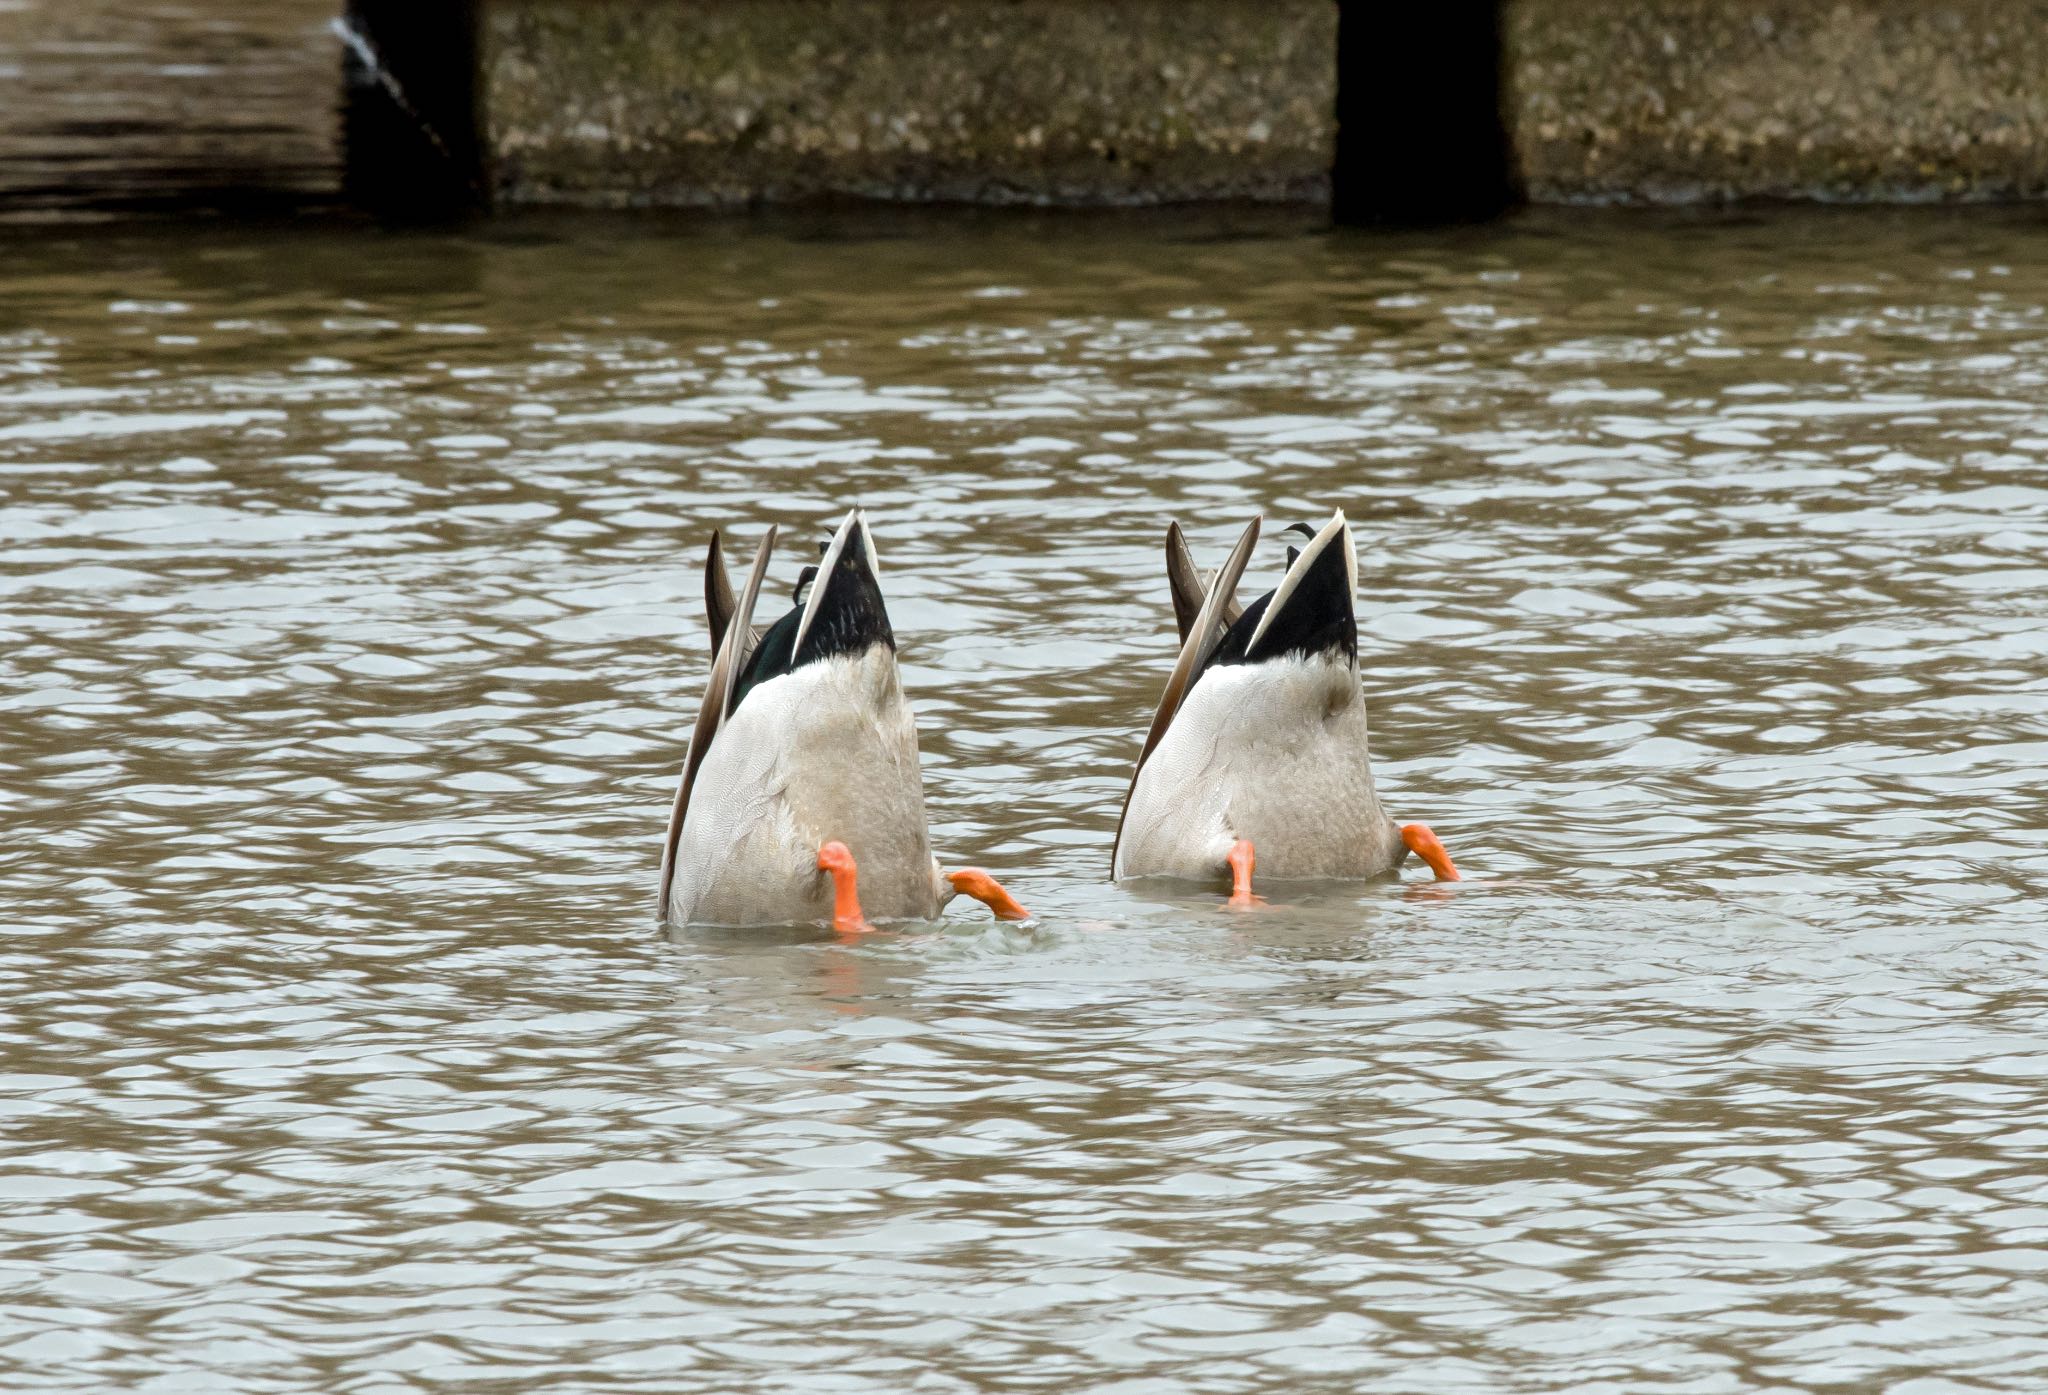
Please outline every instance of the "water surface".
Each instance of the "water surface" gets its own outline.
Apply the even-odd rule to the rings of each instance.
[[[2034,217],[1983,212],[1700,219],[1553,214],[1451,236],[1325,235],[1278,218],[946,218],[824,224],[534,222],[447,236],[338,229],[16,229],[0,254],[0,899],[8,908],[0,1030],[0,1370],[9,1389],[180,1391],[2023,1391],[2048,1383],[2048,1066],[2040,772],[2048,745],[2048,285]],[[1000,871],[1040,920],[998,927],[973,908],[857,942],[654,931],[654,857],[707,662],[696,564],[709,528],[789,537],[776,588],[851,501],[873,511],[943,852]],[[1474,880],[1446,889],[1409,877],[1228,915],[1216,895],[1105,883],[1118,800],[1174,645],[1158,541],[1176,516],[1211,563],[1257,509],[1274,529],[1341,504],[1360,524],[1363,656],[1382,789],[1398,816],[1431,821]]]

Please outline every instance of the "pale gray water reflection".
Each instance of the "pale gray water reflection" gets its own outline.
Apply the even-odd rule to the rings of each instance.
[[[465,235],[48,229],[0,244],[0,891],[9,909],[0,1028],[0,1382],[10,1389],[178,1391],[1437,1391],[2038,1390],[2048,1379],[2048,1064],[2040,772],[2048,741],[2048,286],[2033,216],[1984,212],[1662,220],[1575,213],[1449,236],[1326,236],[1268,221],[934,218],[857,229],[587,220]],[[1042,919],[1022,929],[967,913],[860,941],[654,931],[654,853],[706,663],[696,564],[709,526],[811,536],[856,498],[875,512],[944,854],[998,869]],[[1431,821],[1477,881],[1318,890],[1242,915],[1201,894],[1104,884],[1123,781],[1173,645],[1157,541],[1172,514],[1214,555],[1255,508],[1279,523],[1336,505],[1362,520],[1365,642],[1382,785],[1398,815]]]

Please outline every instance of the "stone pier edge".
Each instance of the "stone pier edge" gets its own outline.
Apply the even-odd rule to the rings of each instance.
[[[1369,28],[1396,6],[1339,0],[474,0],[479,154],[491,203],[726,206],[830,198],[1073,205],[1239,200],[1317,204],[1331,201],[1344,84],[1394,81],[1422,65],[1397,26],[1377,45]],[[1945,201],[2038,199],[2048,193],[2048,0],[1436,0],[1438,42],[1455,43],[1458,22],[1498,26],[1500,120],[1514,186],[1531,201],[1647,203],[1754,200]],[[1421,91],[1405,124],[1400,101],[1376,110],[1384,142],[1427,141],[1440,118]],[[1435,172],[1456,181],[1461,162],[1447,159]],[[1348,27],[1338,72],[1339,11]]]

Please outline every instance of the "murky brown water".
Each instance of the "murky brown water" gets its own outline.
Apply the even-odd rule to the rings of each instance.
[[[838,237],[791,225],[527,224],[480,236],[17,229],[0,248],[0,897],[8,908],[0,1034],[0,1383],[11,1389],[182,1391],[2020,1391],[2048,1384],[2048,1016],[2042,756],[2048,752],[2048,286],[2036,217],[1985,212],[1690,222],[1566,214],[1448,238],[1336,236],[1165,221],[928,219]],[[853,499],[873,509],[923,736],[937,844],[1002,871],[1043,920],[1024,931],[969,915],[844,946],[739,935],[663,940],[650,924],[656,846],[705,666],[696,558],[711,524],[817,535]],[[1430,820],[1476,880],[1447,892],[1410,879],[1244,915],[1104,884],[1117,800],[1173,644],[1157,539],[1178,515],[1211,557],[1255,508],[1278,524],[1336,505],[1363,519],[1364,631],[1383,787],[1399,815]]]

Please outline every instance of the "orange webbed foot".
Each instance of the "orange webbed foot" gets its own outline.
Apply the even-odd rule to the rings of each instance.
[[[843,934],[869,933],[873,928],[864,918],[857,896],[857,863],[845,843],[833,840],[821,845],[817,857],[817,867],[831,876],[835,892],[833,928]]]
[[[1233,846],[1226,859],[1232,873],[1232,893],[1225,905],[1234,909],[1246,909],[1262,904],[1264,899],[1254,895],[1251,888],[1256,859],[1254,844],[1249,839],[1239,839]]]
[[[969,867],[946,874],[947,879],[958,893],[967,895],[988,907],[996,919],[1015,921],[1029,920],[1032,915],[999,882],[984,870]]]
[[[1401,835],[1405,845],[1431,867],[1438,881],[1459,881],[1461,877],[1447,850],[1431,829],[1426,824],[1413,823],[1401,826]]]

